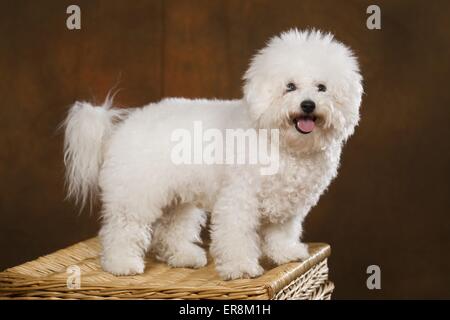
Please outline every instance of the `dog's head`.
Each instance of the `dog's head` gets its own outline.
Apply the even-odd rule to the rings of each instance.
[[[331,143],[345,141],[352,133],[359,120],[359,109],[362,93],[362,80],[357,61],[350,49],[334,39],[331,34],[325,34],[319,31],[305,31],[291,30],[271,39],[267,46],[260,51],[253,59],[249,68],[245,74],[244,98],[250,109],[250,113],[259,128],[279,128],[282,141],[291,147],[299,150],[310,151],[322,149]]]

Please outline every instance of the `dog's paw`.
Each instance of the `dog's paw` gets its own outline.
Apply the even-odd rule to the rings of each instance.
[[[239,261],[223,263],[216,266],[216,268],[221,278],[225,280],[242,279],[254,278],[259,276],[263,274],[264,270],[259,264],[258,262],[253,262],[246,260],[242,261]]]
[[[182,251],[178,251],[177,253],[170,256],[167,260],[168,265],[172,267],[198,268],[204,267],[207,263],[207,259],[206,254],[204,250],[198,246],[194,244],[186,247]]]
[[[271,258],[275,263],[279,265],[295,261],[303,261],[309,257],[308,247],[306,244],[298,242],[299,243],[292,244],[284,247],[280,250],[273,250],[267,254],[269,258]]]
[[[112,257],[102,257],[101,261],[102,267],[104,270],[114,275],[123,276],[141,274],[144,272],[145,265],[144,260],[140,257],[135,257],[131,256],[127,257],[119,256],[120,255]]]

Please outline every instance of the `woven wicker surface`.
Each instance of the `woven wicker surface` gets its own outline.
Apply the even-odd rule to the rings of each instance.
[[[300,276],[296,278],[290,283],[285,286],[274,295],[273,299],[280,300],[286,300],[290,299],[299,300],[331,300],[331,295],[334,289],[334,284],[328,280],[328,271],[327,260],[325,259]]]
[[[327,298],[331,292],[333,288],[328,279],[328,269],[326,265],[326,259],[330,253],[330,248],[327,244],[315,243],[309,244],[310,257],[305,261],[297,263],[290,263],[267,270],[261,277],[254,279],[242,279],[230,281],[222,281],[214,269],[214,265],[210,262],[206,267],[198,269],[176,268],[171,268],[164,264],[148,258],[146,270],[142,275],[133,276],[117,277],[103,271],[99,264],[99,256],[100,246],[96,237],[79,243],[33,261],[6,270],[0,273],[0,299],[18,298],[23,299],[138,299],[256,299],[295,298],[302,294],[306,297]],[[66,271],[67,267],[75,264],[81,271],[81,284],[80,289],[68,289],[66,283],[68,275]]]

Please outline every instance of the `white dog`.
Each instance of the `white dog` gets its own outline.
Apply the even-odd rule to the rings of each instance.
[[[205,221],[205,212],[211,212],[211,251],[218,272],[223,279],[261,276],[263,270],[258,261],[263,255],[278,264],[305,259],[308,255],[307,246],[300,241],[303,220],[336,175],[343,144],[352,133],[359,120],[359,109],[363,90],[357,61],[350,49],[334,39],[332,35],[314,31],[303,32],[292,30],[273,38],[253,59],[244,77],[244,99],[231,101],[168,99],[141,108],[122,110],[111,108],[111,98],[103,106],[95,107],[87,103],[76,103],[71,109],[65,123],[65,162],[67,167],[68,193],[83,204],[96,193],[100,194],[103,206],[100,236],[103,248],[101,261],[103,269],[116,275],[138,274],[144,272],[144,256],[149,249],[153,250],[158,258],[175,267],[203,267],[207,262],[206,254],[198,244],[200,231]],[[207,128],[279,129],[279,169],[274,175],[261,175],[257,165],[221,165],[175,164],[172,160],[172,133],[179,128],[192,128],[194,121],[199,121]]]

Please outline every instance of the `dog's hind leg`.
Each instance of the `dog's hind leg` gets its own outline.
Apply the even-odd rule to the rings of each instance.
[[[146,252],[150,246],[151,240],[151,225],[161,214],[161,210],[155,210],[154,214],[145,217],[134,214],[135,213],[131,208],[115,203],[113,204],[109,203],[104,206],[102,221],[102,225],[99,235],[102,245],[101,263],[104,270],[116,275],[130,275],[143,273],[145,266],[144,258]]]
[[[178,206],[163,215],[155,226],[152,248],[158,259],[166,262],[173,267],[184,267],[197,268],[205,266],[207,262],[205,251],[195,243],[201,243],[200,232],[205,223],[206,215],[204,211],[191,204],[185,203]]]

